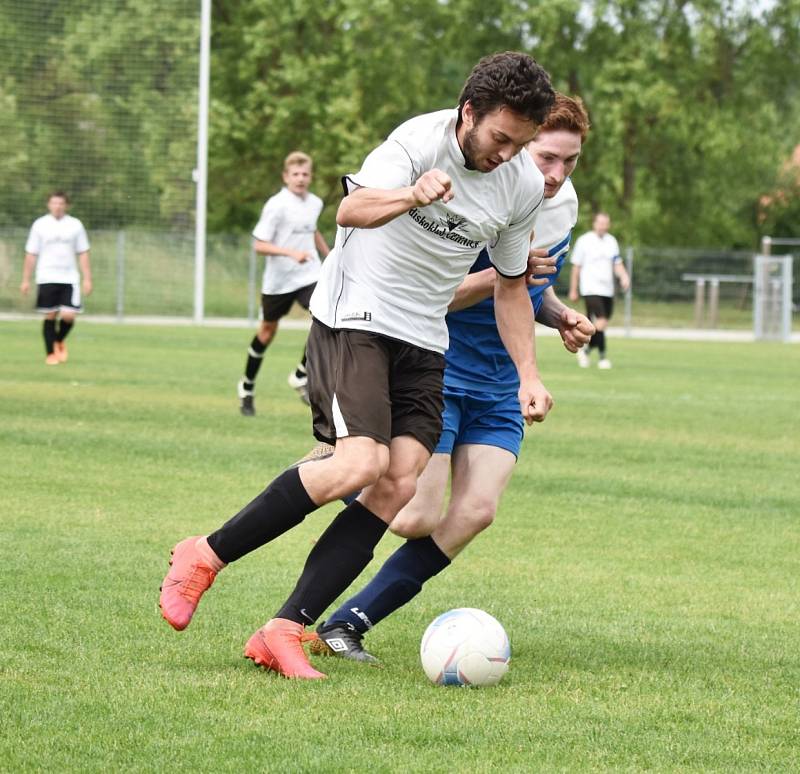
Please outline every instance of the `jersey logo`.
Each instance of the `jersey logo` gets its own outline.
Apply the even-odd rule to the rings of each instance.
[[[459,218],[455,216],[448,213],[445,217],[439,220],[447,227],[449,233],[456,230],[466,223],[466,218]]]
[[[466,219],[449,214],[437,222],[428,218],[417,208],[413,208],[407,213],[415,222],[425,230],[438,237],[453,242],[470,250],[479,249],[482,243],[472,239],[457,231],[467,223]]]
[[[371,312],[351,312],[343,315],[339,318],[343,321],[354,321],[358,320],[367,321],[372,321],[372,316]]]

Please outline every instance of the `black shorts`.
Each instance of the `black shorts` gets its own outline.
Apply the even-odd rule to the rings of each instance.
[[[52,283],[37,284],[37,294],[36,311],[46,313],[63,310],[75,312],[82,312],[80,284]]]
[[[584,297],[587,316],[590,320],[594,320],[598,318],[610,319],[613,312],[614,298],[610,297],[595,295],[588,295]]]
[[[262,315],[264,321],[274,322],[279,320],[288,313],[294,301],[297,301],[300,306],[308,310],[311,296],[316,286],[316,282],[311,284],[287,293],[270,295],[268,294],[262,294]]]
[[[307,365],[309,397],[312,409],[314,435],[319,440],[333,444],[337,438],[352,436],[368,437],[388,446],[392,438],[402,435],[411,435],[432,454],[442,430],[444,356],[434,352],[391,338],[363,331],[330,328],[314,319],[307,343]]]

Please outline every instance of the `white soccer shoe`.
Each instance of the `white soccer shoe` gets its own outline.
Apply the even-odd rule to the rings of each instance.
[[[577,351],[576,355],[578,364],[582,368],[586,368],[590,367],[590,358],[586,351],[582,348]]]
[[[612,368],[612,364],[610,360],[603,358],[598,363],[598,369],[605,370],[609,370]]]

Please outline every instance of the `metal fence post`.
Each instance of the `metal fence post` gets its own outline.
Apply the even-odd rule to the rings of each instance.
[[[256,320],[256,271],[257,255],[253,244],[251,240],[249,255],[248,276],[248,320],[253,324]]]
[[[116,290],[116,316],[118,322],[122,322],[124,317],[124,301],[125,279],[125,232],[121,230],[117,232],[116,249],[116,273],[117,277]]]
[[[632,333],[632,312],[633,262],[634,252],[632,246],[626,247],[626,256],[625,260],[629,281],[629,285],[625,293],[624,302],[624,324],[626,337],[631,337]]]

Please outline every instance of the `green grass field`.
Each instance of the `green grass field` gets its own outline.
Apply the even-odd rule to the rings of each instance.
[[[797,771],[800,767],[800,431],[800,348],[782,345],[696,344],[611,340],[612,372],[580,371],[553,338],[540,341],[540,361],[558,405],[545,424],[532,430],[495,524],[409,606],[376,628],[368,643],[386,664],[382,669],[316,658],[330,679],[321,683],[290,682],[259,670],[241,656],[245,639],[274,613],[291,588],[312,542],[337,511],[331,505],[286,536],[226,570],[204,600],[190,629],[176,634],[160,619],[156,598],[171,544],[188,534],[210,531],[310,446],[308,411],[284,383],[303,342],[301,333],[283,331],[265,360],[255,420],[238,416],[234,391],[250,334],[246,331],[118,327],[79,323],[70,341],[71,361],[56,368],[45,368],[38,324],[24,322],[0,326],[1,583],[0,694],[0,770],[7,771],[520,771]],[[420,635],[435,615],[455,606],[481,607],[502,620],[510,635],[514,654],[510,672],[497,689],[438,688],[427,682],[417,661]],[[366,575],[398,545],[388,536]]]

